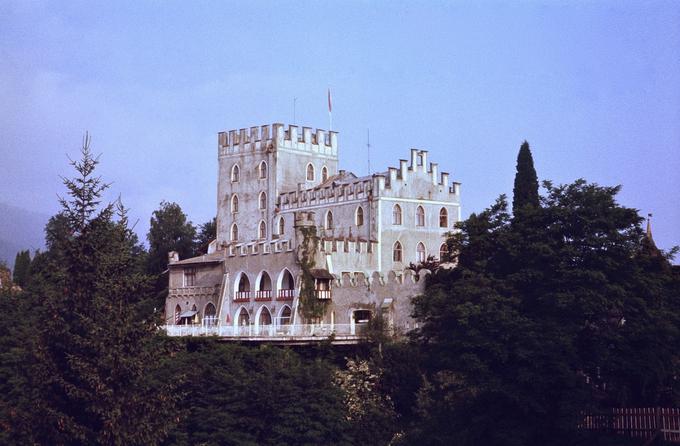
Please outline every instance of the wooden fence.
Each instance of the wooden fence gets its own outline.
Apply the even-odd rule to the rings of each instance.
[[[578,426],[579,429],[605,432],[643,439],[651,439],[658,435],[662,439],[667,442],[680,443],[680,409],[676,408],[614,408],[607,412],[594,414],[584,414],[581,422]]]

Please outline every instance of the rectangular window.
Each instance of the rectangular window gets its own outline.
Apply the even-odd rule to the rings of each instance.
[[[195,286],[196,278],[196,268],[185,268],[184,271],[184,286],[187,287]]]

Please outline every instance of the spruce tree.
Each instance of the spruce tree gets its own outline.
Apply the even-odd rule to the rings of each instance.
[[[537,176],[528,142],[524,141],[518,153],[515,179],[514,181],[512,211],[516,215],[519,210],[527,206],[537,208],[539,204],[538,183]]]
[[[77,172],[76,179],[63,179],[69,196],[61,200],[62,210],[58,217],[52,219],[47,252],[30,290],[38,307],[37,337],[34,348],[36,365],[31,372],[37,395],[36,411],[41,416],[34,423],[31,442],[43,444],[159,444],[172,425],[175,398],[172,384],[162,384],[153,379],[164,358],[155,326],[151,318],[141,319],[136,308],[150,293],[150,278],[145,275],[138,259],[139,249],[136,238],[128,226],[125,209],[120,203],[101,205],[102,193],[109,186],[93,175],[99,160],[91,155],[87,135],[83,143],[81,160],[71,162]]]

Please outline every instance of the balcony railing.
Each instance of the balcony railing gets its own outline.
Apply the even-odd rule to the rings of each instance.
[[[249,301],[250,299],[251,292],[249,291],[237,291],[235,294],[234,301]]]
[[[272,294],[271,290],[257,290],[255,296],[255,300],[258,301],[267,301],[271,300],[271,294]]]
[[[324,300],[331,299],[331,290],[315,290],[316,297],[319,299]]]
[[[300,324],[292,325],[288,324],[282,325],[243,325],[239,326],[229,325],[212,326],[208,325],[169,325],[161,327],[170,336],[205,336],[259,338],[272,338],[273,340],[287,338],[327,337],[332,335],[336,337],[359,337],[365,334],[366,324],[356,323],[358,324]]]
[[[279,290],[278,291],[278,295],[277,299],[280,300],[293,300],[295,296],[295,290],[293,289],[281,289]]]

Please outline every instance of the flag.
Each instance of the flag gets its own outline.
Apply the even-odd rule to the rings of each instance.
[[[328,110],[330,114],[332,111],[332,104],[330,88],[328,88]]]

